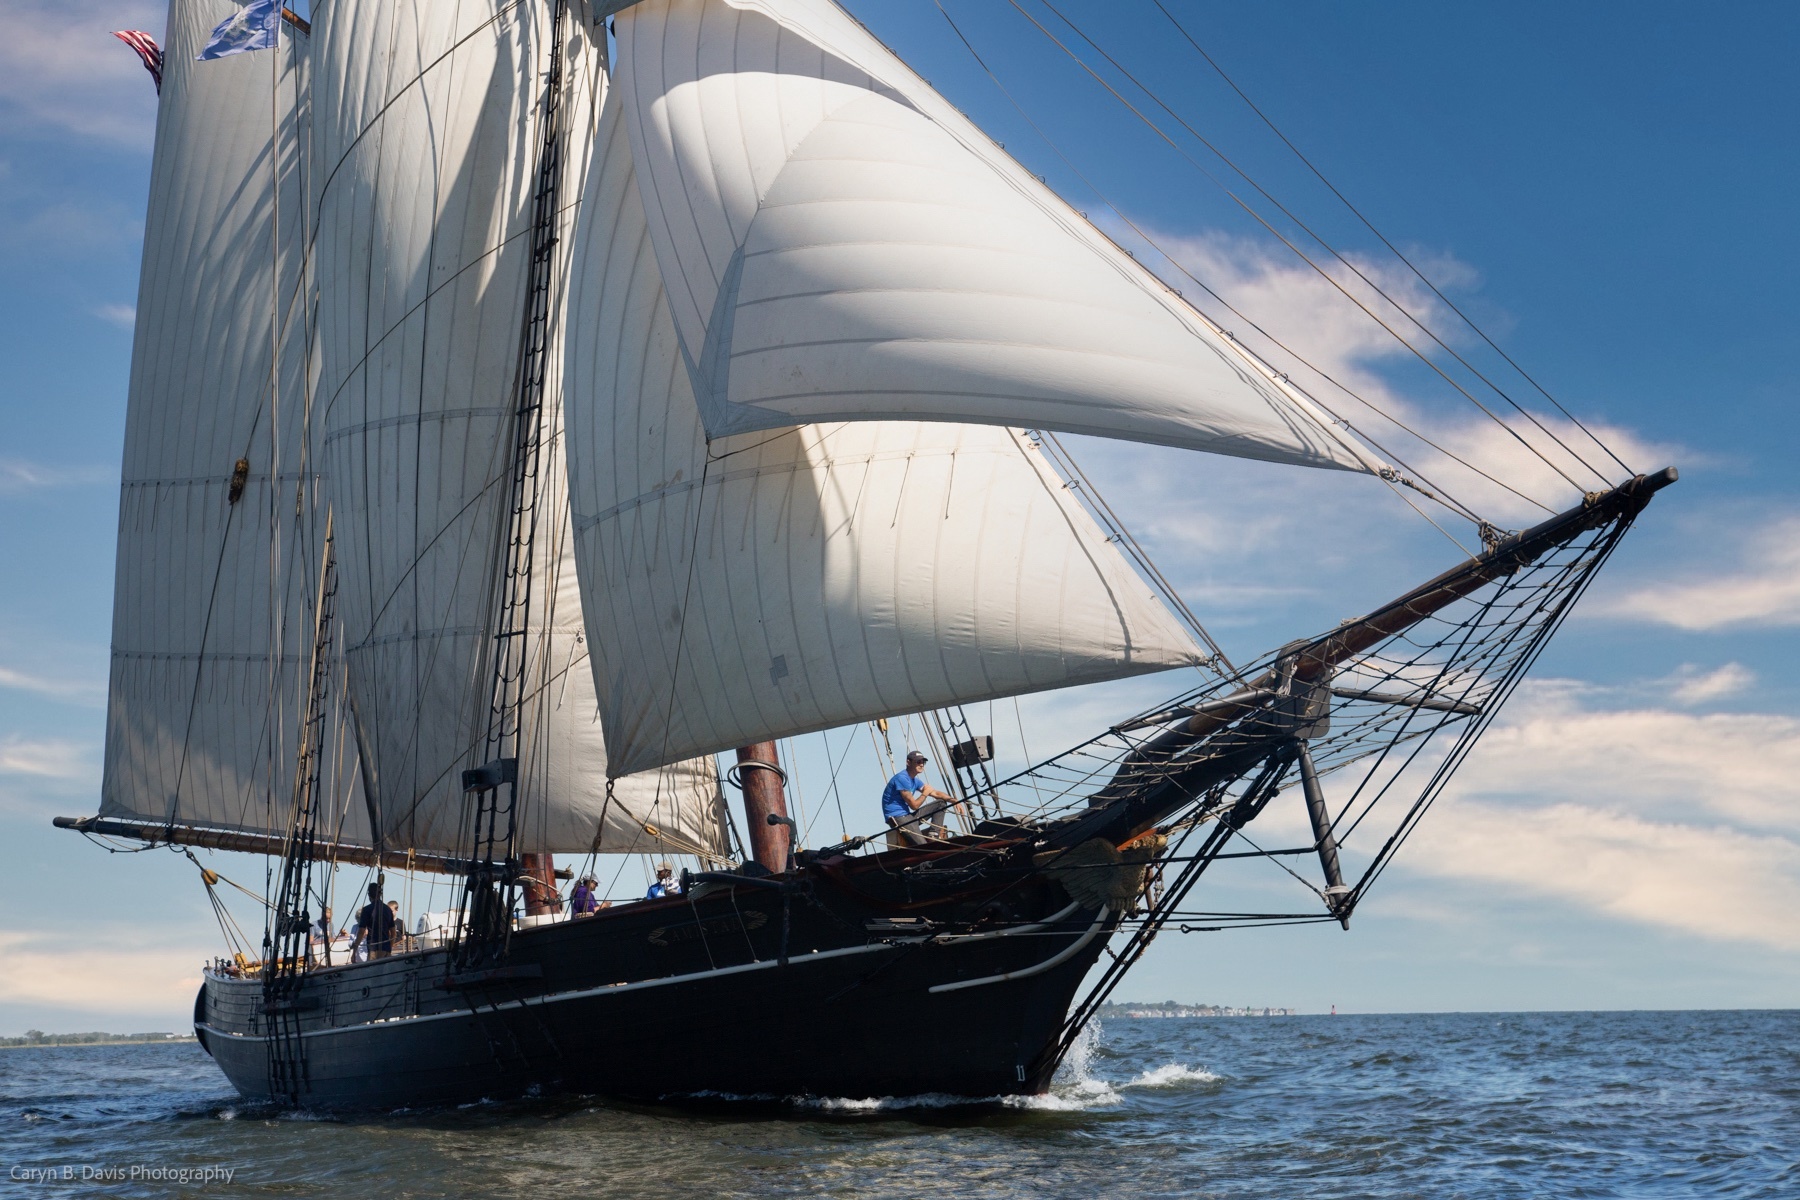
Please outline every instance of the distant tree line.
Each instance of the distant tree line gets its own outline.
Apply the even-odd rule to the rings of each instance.
[[[1231,1006],[1204,1004],[1185,1004],[1171,1000],[1162,1002],[1116,1002],[1104,1004],[1097,1010],[1100,1018],[1260,1016],[1295,1016],[1295,1010],[1283,1007]]]
[[[88,1032],[48,1034],[40,1030],[29,1030],[21,1037],[0,1037],[0,1047],[58,1046],[67,1045],[89,1045],[114,1043],[192,1040],[192,1035],[163,1032],[150,1032],[123,1034],[100,1032]]]

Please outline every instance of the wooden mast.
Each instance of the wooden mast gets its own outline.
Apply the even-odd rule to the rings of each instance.
[[[788,811],[785,801],[784,774],[780,768],[776,742],[766,741],[737,748],[738,774],[743,793],[751,852],[755,861],[773,873],[786,870],[791,846],[791,826],[769,821],[771,815],[787,821]]]
[[[521,855],[521,881],[524,893],[524,910],[527,917],[561,912],[561,901],[555,883],[555,870],[553,854],[549,852],[538,853],[525,853]]]

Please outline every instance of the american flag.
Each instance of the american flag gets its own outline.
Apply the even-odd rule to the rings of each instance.
[[[149,33],[130,29],[129,31],[114,31],[113,35],[135,51],[145,67],[152,76],[159,95],[162,80],[163,52]]]

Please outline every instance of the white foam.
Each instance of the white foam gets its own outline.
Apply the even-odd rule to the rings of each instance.
[[[853,1114],[995,1106],[1032,1111],[1067,1112],[1114,1106],[1122,1102],[1116,1090],[1104,1081],[1085,1079],[1058,1083],[1047,1094],[972,1096],[938,1093],[858,1098],[761,1094],[749,1095],[707,1091],[691,1094],[688,1098],[744,1103],[777,1103],[799,1109],[830,1113]]]
[[[1055,1078],[1073,1084],[1092,1079],[1091,1063],[1100,1041],[1096,1024],[1088,1023],[1081,1028],[1055,1073]]]
[[[996,1105],[1010,1109],[1047,1112],[1074,1112],[1116,1107],[1124,1102],[1114,1084],[1094,1077],[1090,1069],[1099,1041],[1095,1026],[1089,1025],[1082,1029],[1056,1072],[1049,1092],[1037,1095],[1002,1095],[975,1097],[939,1093],[861,1098],[804,1096],[742,1095],[713,1092],[699,1092],[692,1097],[741,1102],[779,1103],[820,1112],[854,1114]],[[1149,1076],[1168,1071],[1186,1072],[1185,1078],[1212,1080],[1213,1076],[1205,1072],[1191,1072],[1183,1065],[1150,1071],[1133,1084],[1160,1086],[1163,1080],[1149,1081]]]
[[[1184,1064],[1170,1063],[1147,1070],[1120,1086],[1127,1087],[1150,1088],[1172,1087],[1192,1083],[1210,1083],[1219,1081],[1222,1077],[1203,1068],[1192,1068]]]
[[[813,1097],[794,1097],[789,1101],[799,1107],[828,1112],[843,1112],[848,1113],[894,1111],[910,1109],[937,1109],[992,1104],[996,1098],[959,1096],[937,1093],[927,1093],[908,1096],[891,1096],[871,1098]]]
[[[1111,1084],[1097,1079],[1086,1078],[1053,1085],[1051,1092],[1039,1095],[1003,1097],[1001,1102],[1005,1107],[1034,1111],[1059,1112],[1087,1111],[1117,1106],[1122,1103],[1122,1098]]]

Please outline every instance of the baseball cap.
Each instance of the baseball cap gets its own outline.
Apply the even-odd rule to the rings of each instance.
[[[917,750],[912,750],[907,754],[906,759],[907,763],[918,762],[927,762],[928,758],[925,754]]]

